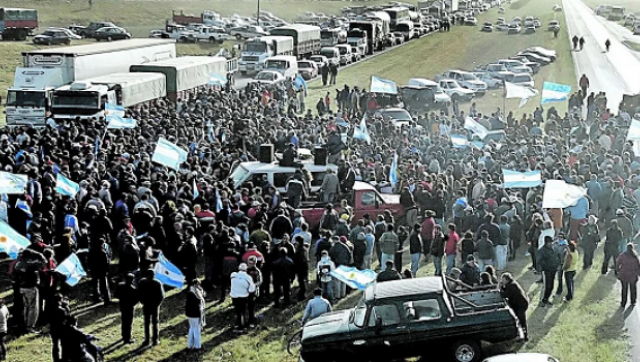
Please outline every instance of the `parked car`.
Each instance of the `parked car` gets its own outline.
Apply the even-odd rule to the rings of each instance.
[[[474,71],[478,71],[483,72],[490,74],[494,78],[501,79],[505,79],[506,76],[512,74],[503,64],[497,63],[490,64],[479,66],[474,69]]]
[[[469,89],[475,92],[475,96],[480,96],[484,95],[487,89],[487,84],[479,80],[470,72],[459,70],[448,70],[441,75],[436,77],[437,80],[444,79],[451,79],[456,81],[461,87]]]
[[[601,16],[607,17],[611,11],[613,7],[614,6],[608,5],[599,5],[596,9],[595,11],[596,15]]]
[[[537,18],[535,18],[533,22],[533,26],[536,28],[540,28],[542,25],[541,21]]]
[[[518,16],[517,16],[513,18],[511,24],[514,24],[515,23],[519,25],[522,23],[522,18]]]
[[[530,25],[525,27],[525,34],[535,34],[536,30],[536,29],[534,25]]]
[[[466,17],[464,20],[464,25],[475,26],[477,25],[477,19],[474,17]]]
[[[73,24],[73,25],[68,26],[67,28],[75,34],[81,37],[82,37],[82,31],[87,28],[85,26]]]
[[[88,26],[82,29],[78,30],[80,32],[77,34],[85,38],[89,38],[94,37],[96,32],[100,29],[107,27],[117,27],[116,25],[110,22],[91,22]]]
[[[234,27],[229,30],[229,35],[234,37],[239,40],[265,36],[269,35],[269,33],[259,26],[251,25],[245,25],[243,26]]]
[[[350,53],[352,58],[351,61],[353,63],[359,61],[360,61],[362,56],[358,47],[356,46],[351,45],[350,48]]]
[[[388,47],[396,45],[396,41],[395,36],[391,33],[390,33],[385,36],[384,41],[385,46]]]
[[[514,67],[509,70],[511,72],[515,74],[520,74],[524,73],[532,75],[534,74],[533,69],[527,66],[517,66],[519,67]]]
[[[501,87],[503,84],[503,80],[492,77],[489,73],[485,72],[473,72],[477,79],[487,84],[488,89],[493,89]]]
[[[41,34],[37,35],[32,38],[32,42],[35,44],[51,45],[60,44],[70,44],[72,39],[65,31],[56,29],[48,29]]]
[[[351,46],[347,44],[339,44],[334,46],[336,47],[334,48],[338,49],[340,55],[339,56],[339,64],[342,66],[347,65],[352,63]]]
[[[407,110],[400,108],[387,108],[376,111],[374,115],[383,118],[384,120],[391,121],[394,126],[400,128],[404,126],[409,126],[412,121],[411,114]]]
[[[534,53],[528,52],[524,51],[526,52],[519,52],[517,55],[523,56],[530,60],[530,61],[538,63],[541,65],[547,65],[551,63],[551,59],[544,57]]]
[[[486,32],[492,32],[493,30],[493,26],[491,22],[484,22],[482,27],[481,30],[481,31]]]
[[[513,353],[511,354],[505,354],[491,357],[484,360],[483,362],[559,362],[559,360],[547,354],[533,353]]]
[[[394,31],[393,34],[396,40],[396,45],[399,45],[404,43],[405,41],[405,37],[403,33],[399,31]]]
[[[50,27],[46,30],[54,30],[61,31],[68,35],[71,39],[72,40],[81,40],[82,38],[81,36],[75,33],[71,30],[67,28],[60,28],[54,27]]]
[[[636,23],[634,26],[633,33],[635,35],[640,35],[640,23]]]
[[[455,80],[449,79],[443,79],[438,82],[440,86],[443,90],[452,100],[463,101],[469,101],[475,96],[475,92],[469,89],[464,88],[459,85]]]
[[[312,79],[318,76],[319,70],[317,65],[315,61],[309,60],[301,60],[297,62],[298,66],[298,70],[299,74],[304,78],[302,79],[308,80]]]
[[[119,27],[106,27],[97,30],[94,37],[97,41],[104,40],[108,41],[130,39],[131,35],[126,29]]]
[[[504,14],[506,11],[504,7],[500,7],[498,10],[499,15],[500,14]]]
[[[530,61],[527,57],[518,55],[513,56],[509,57],[509,60],[516,60],[520,62],[521,64],[529,67],[533,70],[534,74],[538,73],[541,67],[540,63]]]
[[[268,84],[272,85],[278,83],[284,82],[286,78],[283,74],[277,71],[265,70],[260,72],[254,77],[254,81],[261,84]]]
[[[497,17],[496,24],[506,24],[506,21],[504,17],[499,17],[498,19]]]
[[[506,77],[505,76],[505,81],[508,82],[532,88],[535,86],[534,81],[531,75],[527,73],[513,74],[512,72],[512,74]]]
[[[521,33],[522,28],[517,24],[510,24],[508,28],[508,34],[517,34]]]
[[[561,12],[562,10],[562,6],[558,4],[555,4],[552,9],[555,12]]]
[[[525,28],[529,26],[533,26],[534,24],[534,17],[532,16],[528,16],[526,17],[525,17],[523,25]]]
[[[495,30],[503,32],[509,30],[509,25],[507,24],[497,24],[495,28]]]
[[[558,20],[551,20],[548,25],[548,29],[549,31],[553,31],[557,29],[560,29],[560,24]]]
[[[317,66],[318,69],[320,69],[326,64],[329,62],[327,57],[322,55],[313,55],[308,59],[311,61],[315,62]]]
[[[526,49],[526,51],[532,53],[551,59],[551,61],[555,61],[557,57],[557,52],[554,50],[538,46],[533,46],[535,47],[530,47]]]
[[[624,17],[624,26],[633,26],[635,22],[636,18],[636,16],[632,13],[630,14],[626,14]]]

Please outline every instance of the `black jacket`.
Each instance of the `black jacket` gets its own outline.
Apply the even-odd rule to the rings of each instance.
[[[465,263],[460,271],[462,272],[459,279],[462,282],[470,286],[476,285],[480,283],[480,271],[478,265],[474,263],[472,267],[467,263]]]
[[[410,254],[414,254],[423,252],[422,251],[422,239],[420,233],[414,232],[410,235],[409,240],[409,244]]]
[[[131,284],[127,284],[126,282],[122,282],[117,285],[115,295],[118,300],[119,298],[120,309],[132,308],[139,303],[139,297],[138,290],[135,286]]]
[[[294,263],[290,258],[286,257],[281,257],[273,263],[273,274],[274,282],[279,283],[283,283],[290,282],[293,278],[295,271],[295,267]]]
[[[523,309],[527,309],[529,305],[529,300],[527,294],[517,282],[513,281],[507,284],[501,288],[500,292],[503,298],[507,300],[508,305],[514,310]]]
[[[545,272],[556,272],[560,266],[561,262],[560,255],[553,250],[554,249],[544,246],[537,251],[536,256],[537,267],[540,271]]]
[[[187,294],[185,305],[185,314],[187,318],[202,318],[202,300],[197,297],[193,291],[189,290]]]
[[[144,278],[139,283],[138,288],[140,300],[144,307],[158,307],[163,301],[165,297],[165,293],[163,285],[157,280]]]

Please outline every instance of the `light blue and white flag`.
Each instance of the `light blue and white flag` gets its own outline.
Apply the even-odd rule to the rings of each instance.
[[[452,144],[454,148],[465,148],[469,146],[470,144],[469,140],[468,140],[467,136],[463,135],[455,134],[451,134],[450,137]]]
[[[17,199],[16,202],[15,208],[16,208],[23,211],[29,218],[32,218],[33,216],[32,212],[29,205],[28,204],[25,200]]]
[[[372,76],[371,78],[370,93],[380,93],[397,94],[397,86],[395,82],[377,77],[378,76]]]
[[[193,198],[194,200],[199,197],[199,192],[197,186],[196,180],[194,177],[193,182]]]
[[[80,280],[87,275],[83,268],[81,263],[78,257],[75,253],[72,253],[60,264],[54,270],[66,276],[66,282],[69,286],[73,286],[77,285]]]
[[[166,259],[161,252],[158,256],[158,261],[156,264],[154,269],[155,273],[155,279],[159,281],[163,284],[171,287],[178,288],[182,288],[185,282],[185,278],[181,271],[176,266]]]
[[[571,86],[556,83],[548,82],[544,82],[543,86],[541,103],[544,104],[554,102],[566,101],[572,89]]]
[[[540,171],[521,172],[505,169],[502,170],[503,176],[503,186],[505,189],[512,188],[530,188],[539,186],[542,182],[541,175]]]
[[[98,137],[96,137],[94,145],[94,156],[97,158],[99,151],[99,143],[100,141]]]
[[[296,90],[300,90],[301,87],[306,90],[308,89],[306,82],[300,74],[297,74],[297,75],[293,83],[293,85]]]
[[[583,197],[587,196],[587,189],[574,185],[568,184],[564,181],[560,180],[547,180],[544,187],[542,208],[566,208],[574,205]]]
[[[69,196],[73,199],[79,191],[81,187],[76,183],[59,173],[58,172],[56,182],[56,192],[63,195]]]
[[[395,186],[398,182],[398,176],[397,172],[398,162],[398,158],[397,154],[394,154],[390,170],[389,176],[389,180],[392,186],[395,187]]]
[[[120,105],[108,103],[106,103],[105,106],[105,119],[108,119],[107,120],[111,117],[119,117],[123,118],[125,115],[125,107]]]
[[[633,119],[629,128],[627,136],[627,140],[635,141],[640,140],[640,120],[634,119]]]
[[[137,120],[130,118],[124,118],[120,116],[109,116],[106,118],[108,123],[107,125],[107,129],[131,129],[136,128],[137,124]]]
[[[366,113],[362,118],[360,125],[354,128],[353,137],[355,139],[359,139],[365,141],[369,144],[371,142],[371,138],[368,131],[367,127],[366,118]]]
[[[216,189],[215,195],[216,197],[216,208],[215,206],[216,213],[220,212],[223,208],[223,203],[220,195],[218,190]]]
[[[22,194],[25,192],[28,181],[28,177],[26,175],[14,174],[6,172],[0,171],[0,194]]]
[[[4,221],[0,219],[0,252],[3,252],[9,255],[11,259],[16,259],[20,251],[24,249],[30,245],[30,241],[24,236],[15,231],[11,226]]]
[[[178,170],[181,163],[187,160],[188,154],[187,152],[176,145],[170,142],[163,138],[160,138],[157,143],[154,153],[152,157],[152,161],[159,163],[175,170]]]
[[[349,287],[360,290],[364,290],[375,281],[377,276],[375,272],[372,270],[367,269],[363,270],[359,270],[354,267],[349,267],[342,265],[330,272],[330,275],[334,278],[348,285]]]
[[[227,82],[227,81],[226,77],[213,73],[212,72],[209,76],[209,80],[208,84],[211,85],[225,86]]]
[[[473,134],[477,136],[482,140],[487,136],[489,132],[488,129],[470,117],[465,118],[464,129],[470,130]]]

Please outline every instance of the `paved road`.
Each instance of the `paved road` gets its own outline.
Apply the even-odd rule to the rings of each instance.
[[[618,36],[601,23],[592,10],[579,0],[563,0],[563,5],[567,28],[571,38],[574,35],[583,36],[586,42],[583,51],[572,51],[577,79],[584,73],[590,80],[591,87],[589,91],[603,91],[607,93],[608,103],[613,112],[617,112],[623,94],[640,92],[640,60],[623,44]],[[606,53],[604,43],[608,38],[611,42],[610,52]]]

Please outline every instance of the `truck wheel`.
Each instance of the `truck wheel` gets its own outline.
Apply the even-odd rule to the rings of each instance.
[[[16,38],[18,41],[22,41],[26,40],[27,36],[27,32],[24,30],[18,30],[16,37]]]
[[[218,44],[223,44],[224,43],[224,39],[221,38],[217,40]]]
[[[454,344],[452,349],[454,361],[459,362],[476,362],[480,361],[481,355],[480,345],[476,342],[471,340],[462,340],[455,343]]]

